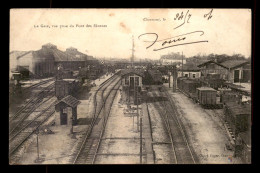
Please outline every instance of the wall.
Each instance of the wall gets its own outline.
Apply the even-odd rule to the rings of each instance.
[[[200,78],[201,76],[201,72],[189,72],[185,71],[183,72],[183,76],[184,78],[186,73],[187,74],[189,78],[193,78],[193,74],[195,74],[195,78]],[[178,71],[178,77],[182,77],[182,72],[180,71]]]
[[[17,65],[20,66],[29,66],[29,69],[28,70],[33,73],[34,68],[33,67],[33,57],[32,52],[29,53],[21,57],[17,60]]]
[[[220,74],[220,78],[223,79],[228,80],[230,77],[229,70],[218,65],[214,63],[211,63],[207,65],[202,67],[201,70],[201,76],[203,73],[204,77],[207,76],[208,73],[216,73]]]

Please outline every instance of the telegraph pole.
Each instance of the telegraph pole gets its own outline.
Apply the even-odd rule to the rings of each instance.
[[[138,101],[138,99],[137,95],[138,97],[138,92],[136,93],[136,97],[137,111],[137,133],[139,130],[139,108],[138,103],[139,105]]]
[[[140,164],[142,164],[142,115],[144,114],[141,114],[140,117]]]
[[[130,50],[132,50],[131,63],[131,67],[134,68],[133,64],[134,60],[134,50],[135,52],[134,48],[135,44],[134,46],[134,36],[132,36],[132,49]]]
[[[37,127],[36,131],[37,137],[37,153],[38,159],[37,157],[38,161],[40,160],[39,157],[39,145],[38,141],[39,129]]]
[[[183,76],[183,51],[182,53],[182,78]]]
[[[168,79],[169,87],[170,89],[170,69],[168,65],[167,67],[168,75]]]
[[[176,85],[177,73],[176,66],[172,66],[173,70],[172,74],[173,72],[173,92],[177,91],[176,90]]]

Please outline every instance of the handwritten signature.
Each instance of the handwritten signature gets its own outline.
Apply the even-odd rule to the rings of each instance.
[[[188,39],[190,35],[191,36],[195,36],[195,34],[201,34],[198,36],[200,36],[204,35],[204,31],[195,31],[191,32],[183,34],[168,38],[164,39],[162,39],[158,40],[159,37],[157,33],[145,33],[138,36],[138,39],[143,41],[144,42],[150,42],[151,44],[145,48],[147,49],[153,46],[158,45],[157,43],[159,43],[159,46],[153,49],[153,51],[158,51],[163,49],[167,49],[168,48],[182,45],[193,44],[199,43],[208,42],[208,40],[192,41],[187,42],[183,42],[183,41]],[[141,39],[145,36],[148,37],[149,40],[143,40]]]

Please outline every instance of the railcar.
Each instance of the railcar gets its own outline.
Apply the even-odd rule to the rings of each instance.
[[[217,104],[217,90],[214,89],[210,87],[200,87],[196,89],[196,96],[197,100],[200,104],[201,105],[203,106],[201,107],[208,108],[215,108],[220,107],[223,105],[221,104]]]

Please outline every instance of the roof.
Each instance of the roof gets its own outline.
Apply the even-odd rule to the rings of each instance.
[[[179,53],[170,53],[172,54],[162,55],[161,58],[162,59],[177,60],[183,60],[181,59],[186,60],[186,58],[185,57],[181,57],[183,56]]]
[[[138,70],[136,69],[123,69],[125,70],[121,70],[121,76],[123,76],[128,74],[133,73],[139,76],[144,77],[144,71],[139,69]]]
[[[184,67],[179,67],[178,70],[181,71],[181,70],[186,71],[199,71],[200,70],[197,65],[198,64],[191,63],[187,63],[182,66]]]
[[[69,48],[67,48],[65,52],[66,53],[76,57],[77,58],[84,61],[89,57],[87,55],[80,52],[75,48],[71,47]]]
[[[9,55],[17,59],[18,59],[32,52],[33,51],[12,51],[12,53],[11,51]]]
[[[73,108],[80,104],[81,102],[72,96],[70,95],[69,95],[65,97],[56,103],[56,105],[57,105],[62,102],[66,104],[71,107],[73,107]]]
[[[53,60],[57,62],[68,61],[81,61],[92,60],[96,60],[93,56],[89,56],[78,51],[77,50],[76,48],[71,47],[69,48],[64,52],[58,49],[57,50],[57,46],[50,43],[46,43],[48,44],[42,45],[42,49],[40,49],[36,51],[13,51],[9,53],[10,57],[14,57],[14,58],[18,59],[30,53],[32,53],[33,58],[37,58],[41,59],[45,58],[46,59],[55,59]]]
[[[46,48],[57,49],[57,46],[53,44],[49,43],[46,44],[41,46],[43,47],[41,48]]]
[[[225,61],[219,64],[221,64],[221,65],[226,67],[230,69],[241,66],[245,64],[248,64],[250,62],[246,60],[228,60],[226,61]]]
[[[211,63],[214,63],[218,65],[222,66],[222,65],[212,60],[211,60],[204,62],[198,65],[197,67],[199,67],[199,68]]]
[[[217,91],[215,89],[208,87],[200,87],[196,89],[199,89],[197,90],[204,91]]]
[[[211,60],[209,61],[208,61],[198,65],[199,68],[211,63],[217,64],[218,65],[224,68],[230,69],[238,67],[249,63],[249,61],[245,60],[228,60],[221,63],[216,62],[212,60]]]
[[[65,61],[83,61],[85,60],[80,57],[77,57],[57,49],[53,49],[43,48],[45,49],[41,49],[37,51],[34,51],[33,53],[34,57],[37,57],[42,58],[42,57],[54,59],[54,61],[58,62]]]

